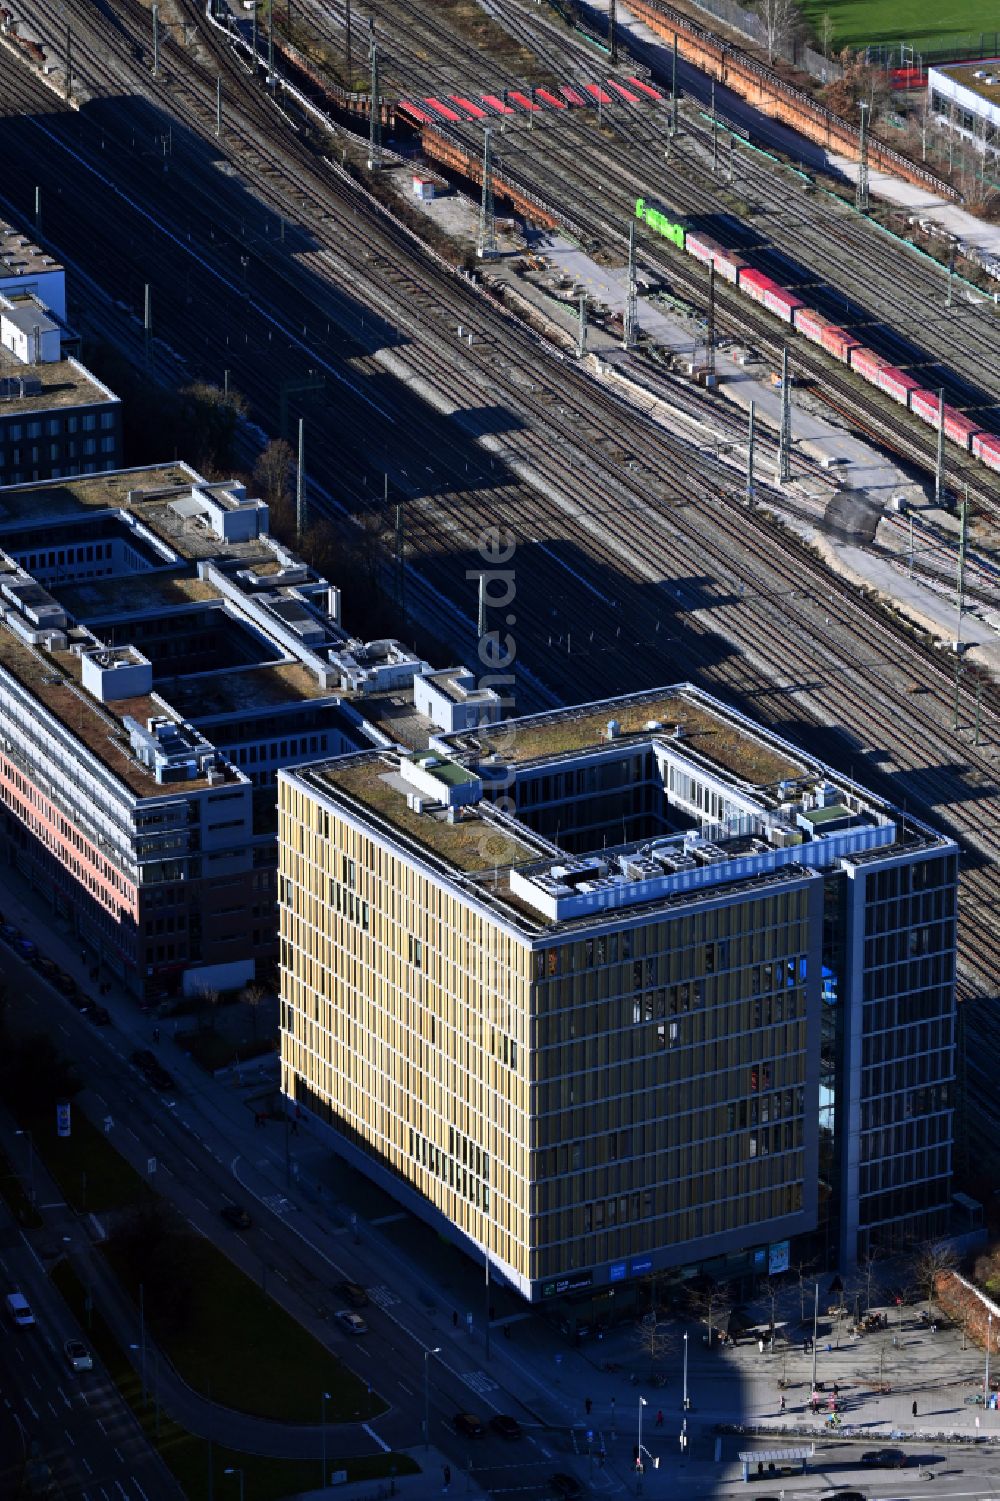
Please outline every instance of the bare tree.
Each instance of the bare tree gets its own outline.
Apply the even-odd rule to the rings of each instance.
[[[824,11],[820,21],[819,35],[823,56],[828,59],[830,58],[834,26],[833,19],[829,11]]]
[[[732,1293],[729,1284],[712,1284],[694,1289],[689,1289],[687,1297],[688,1305],[693,1315],[701,1321],[706,1322],[708,1330],[707,1339],[708,1347],[712,1348],[713,1330],[721,1314],[732,1304]]]
[[[878,1292],[878,1285],[874,1278],[875,1267],[881,1259],[881,1254],[877,1248],[870,1248],[868,1253],[862,1261],[859,1269],[865,1285],[865,1313],[870,1313],[873,1291]]]
[[[268,994],[267,988],[255,980],[245,986],[242,993],[242,999],[250,1010],[253,1038],[256,1043],[258,1026],[258,1013]]]
[[[636,1342],[640,1349],[649,1356],[651,1377],[655,1375],[658,1363],[665,1358],[676,1342],[677,1329],[673,1322],[661,1319],[654,1308],[643,1317],[636,1326]]]
[[[777,54],[785,52],[793,38],[801,19],[800,13],[794,0],[758,0],[757,14],[764,25],[768,62],[772,64]]]
[[[937,1278],[943,1274],[954,1270],[957,1264],[957,1257],[952,1246],[946,1242],[928,1242],[919,1248],[914,1255],[912,1262],[912,1268],[915,1281],[928,1302],[930,1313],[933,1317]]]
[[[295,466],[295,458],[290,444],[282,438],[269,442],[256,460],[253,471],[253,484],[262,499],[270,506],[288,506],[292,493],[292,482]]]

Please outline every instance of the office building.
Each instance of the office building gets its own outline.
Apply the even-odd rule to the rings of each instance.
[[[0,485],[113,470],[120,465],[122,440],[120,400],[72,355],[80,341],[67,324],[64,268],[10,226],[0,222]]]
[[[402,1201],[480,1256],[527,1298],[541,1301],[575,1289],[607,1290],[656,1270],[734,1277],[782,1269],[799,1250],[846,1267],[874,1246],[898,1248],[943,1233],[951,1197],[956,845],[702,692],[685,685],[435,737],[421,754],[368,751],[278,773],[283,1089],[329,1141]]]
[[[268,534],[268,507],[235,483],[207,483],[187,465],[175,464],[0,489],[0,789],[4,857],[45,893],[86,944],[140,998],[151,999],[180,989],[227,988],[244,983],[276,958],[276,775],[278,768],[367,746],[424,745],[435,724],[415,709],[413,683],[431,667],[396,641],[357,641],[340,623],[340,591]],[[499,717],[499,700],[480,701],[480,718]]]

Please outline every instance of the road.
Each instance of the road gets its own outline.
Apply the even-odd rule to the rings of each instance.
[[[13,1450],[5,1445],[5,1455],[18,1463],[25,1458],[29,1469],[46,1467],[63,1497],[91,1501],[150,1501],[182,1495],[163,1466],[147,1445],[137,1422],[98,1360],[92,1372],[72,1372],[62,1349],[67,1338],[87,1336],[79,1330],[28,1239],[0,1206],[0,1284],[4,1293],[16,1287],[26,1295],[36,1319],[35,1327],[18,1329],[6,1322],[0,1342],[0,1387],[4,1408],[17,1429]],[[60,1249],[71,1250],[84,1233],[60,1211],[48,1214],[46,1233]]]

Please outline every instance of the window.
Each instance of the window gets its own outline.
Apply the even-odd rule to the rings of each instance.
[[[422,968],[422,961],[423,949],[422,942],[410,935],[408,937],[408,953],[409,961],[416,968]]]

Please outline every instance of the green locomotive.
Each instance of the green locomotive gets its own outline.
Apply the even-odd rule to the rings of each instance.
[[[659,234],[681,249],[685,249],[687,227],[682,221],[672,220],[659,206],[642,197],[636,199],[635,216]]]

